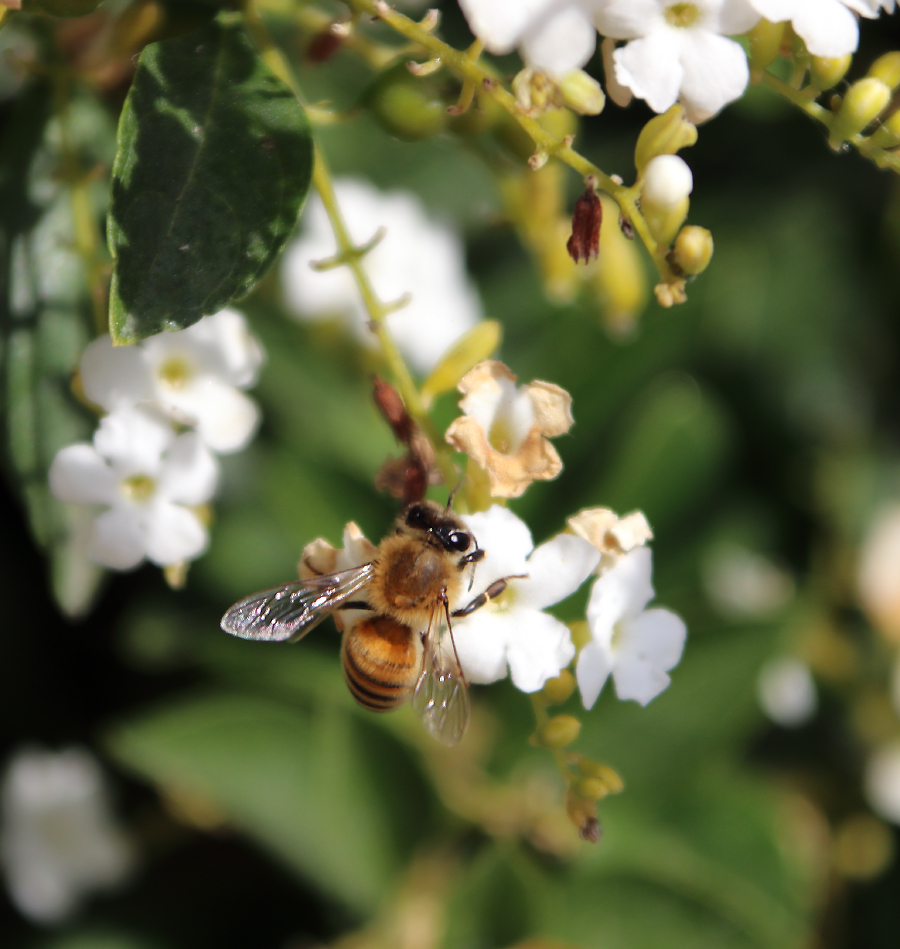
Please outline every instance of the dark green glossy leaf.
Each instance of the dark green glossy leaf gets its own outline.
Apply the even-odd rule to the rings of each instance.
[[[12,118],[0,150],[0,206],[4,208],[0,231],[0,319],[2,323],[2,403],[6,469],[27,512],[32,535],[50,556],[53,593],[62,611],[77,616],[89,608],[103,572],[84,557],[84,546],[94,513],[86,508],[60,504],[50,495],[46,473],[58,448],[90,436],[92,418],[71,394],[71,373],[90,337],[90,302],[83,263],[77,254],[71,190],[64,180],[64,166],[75,159],[82,168],[111,160],[114,141],[112,127],[104,108],[88,96],[71,102],[65,120],[71,153],[65,157],[60,150],[60,137],[50,114],[51,92],[38,84],[24,97]],[[104,212],[106,190],[99,181],[89,192],[89,200],[98,216]]]
[[[149,45],[144,50],[120,120],[108,231],[109,246],[116,259],[110,302],[110,329],[117,342],[132,342],[167,329],[181,329],[248,293],[272,264],[292,230],[309,189],[312,167],[312,140],[304,110],[290,90],[270,71],[251,45],[238,14],[223,14],[199,32]]]

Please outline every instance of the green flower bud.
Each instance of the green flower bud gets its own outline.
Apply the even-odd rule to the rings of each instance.
[[[779,54],[784,37],[785,23],[772,23],[762,18],[746,35],[749,46],[749,58],[752,81],[758,82],[762,71],[772,64]]]
[[[479,323],[460,338],[444,355],[423,384],[421,392],[422,398],[428,405],[436,395],[454,389],[465,374],[477,364],[489,358],[499,346],[502,336],[502,326],[498,321],[487,320]]]
[[[886,118],[882,125],[873,133],[870,139],[873,145],[883,148],[892,148],[900,145],[900,111],[896,111]]]
[[[867,74],[870,77],[880,79],[893,91],[900,85],[900,51],[892,51],[881,56],[872,64]]]
[[[552,704],[561,704],[568,700],[574,691],[576,686],[575,678],[569,670],[565,669],[556,677],[550,679],[543,685],[542,694],[546,701]]]
[[[890,88],[883,80],[873,77],[866,77],[852,84],[844,97],[829,137],[829,145],[836,150],[840,148],[843,142],[859,133],[876,118],[886,107],[890,101],[892,93]]]
[[[655,157],[666,154],[676,154],[680,149],[691,146],[697,142],[697,128],[685,118],[684,109],[677,103],[664,113],[653,118],[644,126],[637,140],[635,151],[635,166],[641,175],[647,164]]]
[[[578,763],[578,769],[585,778],[596,779],[603,782],[609,793],[616,794],[621,792],[624,788],[624,783],[616,771],[607,765],[582,757]]]
[[[841,81],[852,63],[852,56],[848,54],[840,57],[812,57],[810,63],[811,83],[817,90],[827,90],[833,88]]]
[[[643,258],[636,241],[627,239],[620,226],[618,205],[601,194],[605,214],[600,234],[600,248],[592,280],[592,290],[601,310],[603,322],[610,334],[622,338],[632,332],[637,319],[647,303],[648,289]],[[586,637],[591,637],[586,629]]]
[[[362,101],[386,131],[404,141],[417,141],[429,138],[445,130],[448,120],[446,105],[427,81],[412,76],[404,62],[381,73],[363,94]]]
[[[566,75],[560,87],[564,101],[567,107],[577,114],[582,115],[597,115],[602,111],[605,105],[605,96],[599,83],[592,77],[582,70],[576,70]]]
[[[698,226],[686,226],[680,230],[675,240],[669,259],[674,271],[682,275],[696,275],[705,270],[711,259],[713,252],[713,237],[708,229]]]
[[[575,789],[580,796],[588,800],[595,801],[599,800],[607,796],[610,792],[607,786],[601,779],[592,777],[583,777],[577,783]]]
[[[556,749],[564,748],[576,740],[580,732],[581,722],[571,715],[556,715],[539,728],[535,736],[536,743],[545,747]]]

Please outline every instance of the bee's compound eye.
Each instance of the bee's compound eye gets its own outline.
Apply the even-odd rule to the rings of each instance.
[[[469,534],[465,532],[452,531],[446,540],[450,548],[456,551],[463,552],[467,550],[470,545],[471,539]]]

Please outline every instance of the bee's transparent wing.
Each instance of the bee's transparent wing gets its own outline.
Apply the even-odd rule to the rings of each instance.
[[[266,641],[298,640],[312,630],[315,626],[366,585],[371,579],[374,567],[371,563],[347,571],[300,580],[253,594],[233,605],[222,618],[220,626],[223,630],[239,638]]]
[[[424,659],[422,672],[417,682],[412,700],[412,704],[418,716],[431,735],[443,744],[453,746],[459,742],[465,731],[469,719],[470,705],[467,684],[458,663],[452,639],[452,633],[442,605],[438,604],[434,610],[424,640]]]

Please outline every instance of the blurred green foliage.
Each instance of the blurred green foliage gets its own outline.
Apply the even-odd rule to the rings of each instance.
[[[575,841],[562,813],[562,789],[548,756],[527,744],[534,723],[527,698],[507,684],[474,689],[473,745],[451,753],[431,746],[407,708],[382,718],[357,709],[342,682],[336,637],[328,624],[300,647],[264,646],[227,639],[217,626],[222,610],[244,593],[292,578],[302,546],[318,535],[337,543],[348,519],[378,540],[396,507],[372,488],[376,470],[394,446],[370,399],[371,358],[329,327],[297,325],[284,313],[277,270],[242,304],[269,357],[255,396],[263,408],[264,428],[249,451],[226,460],[209,553],[191,569],[185,593],[168,591],[151,568],[113,582],[94,616],[69,629],[54,611],[21,523],[3,536],[0,593],[9,606],[8,640],[0,646],[0,719],[5,749],[31,740],[95,742],[118,773],[124,809],[144,850],[145,870],[125,892],[97,901],[59,935],[37,935],[4,905],[0,919],[3,946],[55,949],[276,949],[330,943],[363,926],[357,945],[412,945],[392,936],[418,893],[438,921],[433,945],[456,949],[495,949],[541,936],[585,949],[896,946],[895,867],[869,888],[836,878],[813,821],[796,816],[800,792],[822,823],[860,809],[860,749],[842,683],[824,683],[824,710],[815,724],[788,737],[764,722],[756,698],[756,674],[766,659],[803,639],[805,617],[845,615],[852,637],[868,633],[825,563],[857,543],[879,501],[898,495],[896,268],[900,214],[895,183],[854,156],[833,157],[798,117],[754,94],[705,128],[690,156],[697,184],[690,216],[716,235],[714,264],[689,289],[689,303],[668,313],[651,306],[628,341],[609,339],[593,300],[549,304],[530,259],[503,219],[502,196],[477,144],[448,134],[413,143],[394,140],[368,113],[316,133],[336,173],[367,177],[381,188],[405,188],[464,230],[486,313],[504,325],[503,360],[524,380],[546,378],[573,393],[576,426],[558,445],[566,468],[557,482],[535,485],[511,506],[543,541],[581,507],[641,508],[654,526],[657,598],[686,618],[690,639],[670,688],[646,708],[617,701],[609,687],[589,715],[572,699],[565,709],[584,718],[576,749],[613,766],[625,779],[625,794],[599,804],[604,837],[595,848]],[[5,112],[1,156],[4,460],[10,487],[35,543],[49,553],[54,599],[68,615],[84,612],[100,579],[62,540],[65,514],[46,491],[46,468],[58,447],[89,435],[90,414],[71,397],[70,374],[92,330],[92,304],[73,230],[71,188],[92,167],[111,168],[118,91],[78,89],[61,113],[56,91],[38,77]],[[797,599],[764,619],[723,616],[704,590],[704,562],[729,540],[783,563],[797,584]],[[629,174],[631,148],[645,113],[638,106],[584,122],[582,147],[604,168]],[[321,65],[299,64],[299,80],[308,100],[354,105],[373,74],[346,50]],[[306,38],[287,17],[272,27],[298,61]],[[85,184],[98,222],[107,209],[107,178]],[[445,394],[433,412],[440,426],[455,416],[455,398]],[[583,595],[556,610],[567,621],[583,612]],[[446,35],[462,34],[461,19],[447,5]],[[876,677],[887,677],[885,655],[875,650]]]

